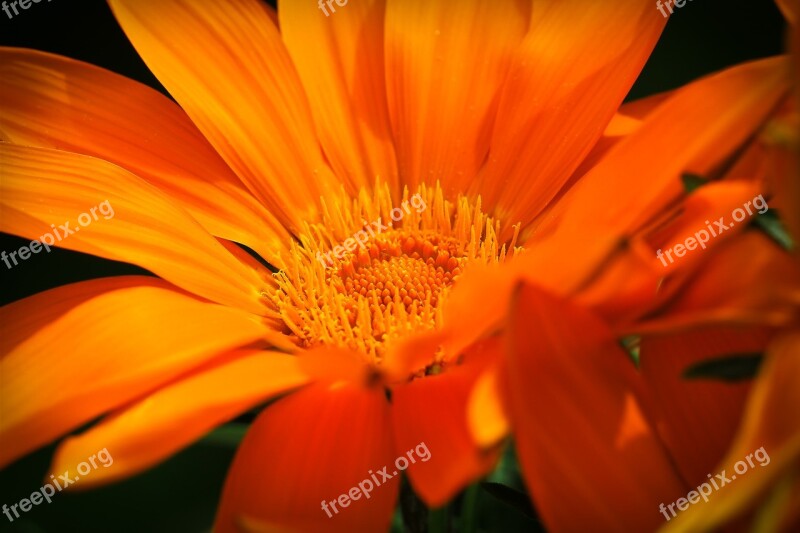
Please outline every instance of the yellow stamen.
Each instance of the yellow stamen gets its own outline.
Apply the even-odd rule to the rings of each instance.
[[[346,346],[363,353],[367,362],[379,363],[387,345],[410,333],[433,329],[441,324],[442,303],[459,276],[473,264],[490,264],[505,261],[508,250],[514,256],[520,249],[515,246],[519,229],[516,225],[512,241],[503,245],[498,239],[499,223],[481,212],[480,197],[473,204],[466,197],[459,197],[454,206],[445,199],[439,184],[432,188],[423,186],[411,197],[406,189],[400,203],[394,206],[387,185],[377,185],[371,198],[363,189],[356,199],[351,199],[343,192],[331,203],[323,203],[323,219],[321,223],[304,225],[299,243],[292,246],[286,269],[276,274],[277,287],[269,295],[279,311],[287,330],[296,336],[301,345],[310,347],[322,344]]]

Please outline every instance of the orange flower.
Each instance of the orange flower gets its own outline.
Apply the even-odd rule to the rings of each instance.
[[[705,220],[758,195],[760,176],[745,164],[722,170],[786,96],[789,84],[785,57],[753,62],[704,79],[671,94],[619,108],[666,22],[650,2],[622,0],[612,9],[578,0],[463,2],[351,2],[328,16],[310,2],[286,2],[276,15],[256,0],[218,2],[109,0],[113,11],[139,54],[181,107],[154,91],[91,65],[34,51],[3,49],[0,129],[3,133],[0,230],[30,238],[106,199],[116,215],[58,243],[63,247],[141,266],[157,275],[87,281],[49,291],[2,308],[3,442],[0,466],[105,414],[100,422],[60,444],[51,469],[60,473],[103,447],[114,453],[114,468],[95,471],[81,487],[112,481],[149,468],[242,411],[289,392],[261,412],[239,449],[224,490],[215,530],[378,531],[388,528],[400,485],[394,473],[364,501],[353,501],[330,518],[322,506],[424,442],[432,457],[405,470],[414,490],[430,506],[439,506],[491,469],[510,419],[523,446],[526,474],[545,483],[561,470],[529,462],[538,424],[569,419],[570,412],[542,410],[570,384],[586,399],[607,394],[588,411],[602,417],[607,406],[625,407],[625,440],[648,434],[638,400],[608,391],[623,363],[594,360],[584,368],[568,358],[572,348],[600,354],[615,335],[753,318],[768,307],[772,326],[790,317],[797,274],[766,238],[729,231],[674,266],[662,268],[655,251]],[[507,397],[497,390],[511,367],[513,379],[540,375],[531,360],[504,353],[521,341],[553,355],[552,380],[529,392],[521,381]],[[576,424],[540,444],[563,447],[562,462],[576,451],[572,436],[607,459],[620,457],[600,439],[617,429],[612,416],[597,435]],[[678,486],[670,479],[641,491],[622,468],[612,494],[640,502]],[[542,514],[557,530],[569,519],[569,505],[532,487]],[[688,172],[725,177],[685,200],[679,177]],[[753,264],[732,280],[718,266],[745,257]],[[244,244],[279,271],[273,274],[234,243]],[[544,418],[527,416],[524,407],[534,397]],[[648,466],[658,462],[652,438],[645,445]],[[637,509],[629,523],[655,523]],[[589,368],[604,374],[596,385],[584,374]]]

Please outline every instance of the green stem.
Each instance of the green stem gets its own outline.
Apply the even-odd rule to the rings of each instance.
[[[460,531],[463,533],[475,533],[477,529],[476,517],[477,513],[477,504],[480,488],[480,484],[476,483],[469,487],[465,493],[462,501],[461,516],[460,522],[461,526]]]
[[[438,509],[429,510],[428,515],[428,533],[447,533],[448,527],[449,510],[447,505],[446,505]]]

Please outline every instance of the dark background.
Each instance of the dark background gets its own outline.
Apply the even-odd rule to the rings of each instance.
[[[225,471],[243,429],[235,425],[229,425],[155,469],[122,483],[94,492],[61,493],[50,505],[40,504],[11,524],[0,514],[0,531],[38,532],[47,531],[207,531],[210,527]],[[777,8],[768,0],[695,0],[677,9],[653,55],[630,94],[631,99],[677,87],[700,76],[746,60],[777,54],[783,50],[785,25]],[[0,10],[0,45],[33,48],[61,54],[92,63],[122,74],[165,92],[131,47],[103,0],[43,0],[10,19]],[[147,273],[137,267],[101,259],[75,252],[53,249],[51,253],[34,255],[10,271],[1,262],[2,282],[0,304],[5,304],[52,287],[103,276]],[[16,503],[40,487],[53,447],[48,447],[19,461],[0,473],[0,505]],[[0,250],[17,249],[30,241],[0,233]],[[530,526],[523,520],[497,515],[494,524],[503,524],[503,531]],[[487,512],[513,514],[517,511],[484,503]],[[614,9],[614,1],[608,1],[608,9]]]

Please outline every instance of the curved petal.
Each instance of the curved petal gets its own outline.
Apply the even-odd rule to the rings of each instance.
[[[421,443],[425,444],[433,459],[410,466],[406,473],[415,491],[429,507],[439,507],[451,499],[468,484],[486,474],[496,462],[498,455],[497,450],[485,452],[474,442],[468,427],[467,416],[468,399],[477,379],[481,376],[487,364],[486,359],[493,359],[499,354],[496,349],[479,355],[482,360],[471,361],[438,375],[426,376],[392,388],[392,419],[396,441],[395,450],[398,456],[411,456],[410,450]]]
[[[519,44],[527,27],[531,7],[529,0],[470,0],[433,2],[422,0],[389,0],[387,4],[385,39],[387,93],[401,179],[412,191],[422,182],[430,184],[441,181],[448,196],[465,190],[485,160],[489,147],[489,138],[497,107],[497,97],[508,68],[511,54]]]
[[[156,91],[124,77],[91,65],[59,56],[31,50],[0,48],[0,132],[13,144],[56,149],[88,155],[114,163],[147,181],[170,195],[213,235],[245,244],[271,262],[280,266],[277,252],[288,245],[289,235],[271,214],[253,198],[179,107]]]
[[[506,407],[503,402],[505,384],[501,381],[506,371],[503,361],[499,361],[494,365],[488,367],[477,380],[470,394],[467,407],[468,426],[473,439],[479,447],[487,448],[497,444],[510,433],[511,429]]]
[[[682,375],[691,365],[720,357],[764,352],[772,336],[772,330],[765,328],[747,328],[726,326],[700,329],[657,336],[642,337],[640,348],[640,371],[654,398],[654,409],[657,413],[659,432],[684,479],[693,487],[705,481],[729,446],[739,426],[743,409],[751,384],[750,380],[734,383],[705,380],[688,380]]]
[[[796,2],[792,2],[791,0],[776,0],[776,2],[784,16],[789,23],[793,25],[797,25],[798,15],[798,11],[800,11]]]
[[[325,154],[337,176],[353,191],[372,187],[377,177],[389,184],[395,198],[400,199],[400,190],[386,96],[383,42],[383,29],[385,6],[383,0],[368,0],[349,3],[345,8],[332,3],[315,4],[310,1],[280,1],[279,15],[282,22],[282,36],[304,86]]]
[[[763,324],[780,326],[792,319],[800,302],[800,274],[792,257],[759,232],[746,232],[737,238],[723,244],[714,255],[667,304],[630,326],[630,331],[638,333],[663,331],[691,325],[713,324],[722,322]]]
[[[222,423],[272,397],[306,384],[309,378],[300,370],[296,356],[253,350],[240,350],[225,356],[226,361],[201,369],[173,384],[169,384],[130,405],[126,405],[84,433],[66,439],[57,450],[50,469],[51,473],[61,473],[66,470],[75,471],[78,464],[98,450],[106,448],[113,457],[113,468],[97,469],[79,485],[83,489],[129,477],[163,460],[200,437],[217,425]]]
[[[521,285],[510,311],[507,375],[509,407],[523,474],[536,506],[550,531],[653,531],[663,520],[658,511],[659,503],[673,501],[686,491],[664,452],[647,415],[645,399],[632,362],[616,343],[609,329],[594,316],[531,285]]]
[[[208,299],[263,315],[269,311],[261,298],[261,291],[272,281],[269,271],[262,267],[257,271],[239,261],[182,210],[175,207],[163,193],[115,165],[90,157],[56,150],[24,147],[0,143],[0,159],[3,163],[3,178],[0,182],[0,203],[4,210],[0,225],[2,231],[33,239],[49,235],[49,240],[61,247],[138,265],[191,292]]]
[[[200,301],[155,278],[124,277],[89,281],[47,291],[1,308],[0,370],[3,380],[0,432],[4,443],[0,451],[0,466],[8,462],[109,410],[120,406],[231,349],[263,338],[269,332],[255,317],[242,311]]]
[[[571,188],[576,183],[602,160],[610,149],[623,139],[638,130],[644,123],[647,117],[651,113],[672,94],[672,90],[626,103],[621,106],[609,122],[600,138],[591,149],[548,205],[523,232],[523,239],[536,233],[536,228],[549,217],[550,213],[557,207],[561,199]]]
[[[514,58],[507,81],[502,90],[498,112],[491,138],[491,149],[485,166],[470,191],[482,195],[486,204],[509,226],[518,222],[528,223],[545,208],[600,137],[648,58],[666,22],[649,3],[638,0],[617,1],[612,8],[603,2],[587,2],[583,0],[544,0],[534,2],[529,30]]]
[[[681,206],[679,212],[657,226],[654,230],[635,237],[606,264],[595,280],[575,297],[583,306],[593,309],[612,325],[613,329],[627,326],[670,300],[691,280],[693,275],[711,259],[721,245],[738,237],[747,226],[731,222],[731,213],[759,194],[759,185],[746,181],[723,181],[712,183],[691,194]],[[724,233],[712,234],[708,230],[710,220],[717,221],[721,216],[728,228]],[[683,247],[688,237],[693,240],[693,248],[684,248],[680,257],[674,252],[679,244]]]
[[[319,197],[338,189],[334,177],[322,158],[307,101],[295,69],[264,3],[257,0],[234,0],[223,3],[176,0],[145,2],[134,0],[108,0],[116,18],[147,65],[233,170],[265,206],[293,231],[300,229],[303,221],[316,220]],[[201,57],[196,50],[204,50]]]
[[[718,466],[716,472],[726,471],[733,485],[733,489],[713,491],[704,507],[692,506],[670,522],[664,532],[693,531],[712,531],[756,505],[770,487],[780,484],[783,478],[791,478],[792,470],[796,473],[800,460],[800,417],[796,416],[800,408],[800,356],[800,331],[795,330],[780,338],[772,347],[748,402],[742,429],[728,453]],[[743,474],[741,466],[737,467],[740,462],[746,467]]]
[[[340,383],[313,385],[276,402],[265,409],[254,422],[240,446],[226,481],[214,529],[218,533],[249,531],[343,532],[388,530],[398,491],[398,477],[380,483],[382,477],[373,473],[393,463],[389,405],[381,388],[366,389],[360,386]]]
[[[538,228],[539,234],[527,244],[536,251],[528,268],[539,277],[539,283],[566,291],[583,282],[585,276],[594,271],[607,255],[619,247],[621,241],[684,193],[680,177],[684,172],[704,175],[745,142],[766,119],[786,93],[788,86],[787,58],[777,57],[744,64],[705,78],[679,90],[653,113],[637,131],[615,145],[601,161],[566,194],[549,220]],[[558,270],[546,266],[565,251],[564,242],[579,242],[587,245],[568,248],[570,256]]]

